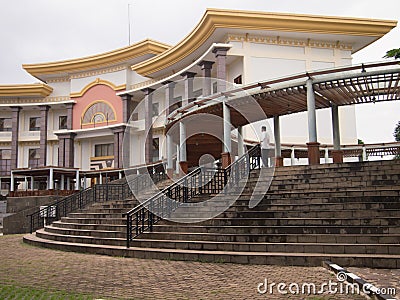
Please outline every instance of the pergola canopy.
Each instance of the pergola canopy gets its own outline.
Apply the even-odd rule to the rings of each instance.
[[[300,74],[293,76],[252,84],[194,101],[169,115],[167,121],[168,130],[175,123],[190,115],[202,113],[213,114],[222,117],[222,100],[230,107],[232,125],[236,127],[245,125],[268,117],[278,116],[307,111],[307,81],[311,80],[315,95],[315,103],[316,109],[330,108],[333,104],[338,106],[399,100],[400,94],[400,65],[395,61],[370,64],[363,64],[355,66],[338,68],[321,71]],[[263,113],[252,112],[252,104],[262,108]],[[251,115],[250,120],[242,115],[244,110],[247,116]]]

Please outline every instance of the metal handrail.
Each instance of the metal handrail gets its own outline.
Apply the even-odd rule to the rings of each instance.
[[[261,168],[261,155],[260,146],[256,145],[232,164],[225,169],[219,168],[213,168],[199,167],[137,206],[126,213],[126,247],[130,248],[130,242],[145,231],[153,232],[153,226],[162,219],[169,216],[177,208],[184,203],[186,203],[195,196],[203,194],[217,194],[224,190],[237,186],[238,182],[247,176],[249,171]]]
[[[79,209],[83,209],[90,204],[100,202],[106,202],[112,200],[122,200],[130,198],[136,193],[146,188],[155,182],[158,182],[166,178],[165,170],[162,167],[162,171],[155,171],[148,176],[142,174],[135,176],[131,181],[119,184],[112,183],[102,184],[97,184],[92,187],[83,190],[58,200],[31,214],[27,215],[30,219],[30,233],[66,216],[70,213]],[[159,169],[154,166],[154,170]]]

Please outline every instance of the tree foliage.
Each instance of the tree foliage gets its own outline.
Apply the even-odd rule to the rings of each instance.
[[[394,131],[393,136],[394,136],[396,141],[399,142],[400,142],[400,121],[399,121],[396,126]]]
[[[400,48],[396,49],[394,49],[387,51],[385,56],[383,57],[386,58],[391,58],[400,59]]]
[[[396,141],[399,142],[400,142],[400,121],[399,121],[396,126],[394,131],[393,136],[394,136]],[[395,159],[400,159],[400,153],[396,153],[398,154],[395,157]]]

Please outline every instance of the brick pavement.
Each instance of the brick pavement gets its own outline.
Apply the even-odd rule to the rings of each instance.
[[[22,235],[0,236],[0,283],[27,287],[31,286],[40,289],[51,289],[90,294],[103,299],[274,299],[306,299],[306,296],[283,295],[277,294],[276,289],[274,295],[265,294],[260,296],[257,292],[257,285],[266,278],[271,282],[299,283],[310,282],[321,284],[330,280],[335,280],[335,276],[321,267],[288,267],[261,265],[218,264],[195,262],[138,259],[102,256],[65,252],[33,247],[22,243]],[[365,299],[365,296],[331,295],[323,296],[310,296],[309,299]]]

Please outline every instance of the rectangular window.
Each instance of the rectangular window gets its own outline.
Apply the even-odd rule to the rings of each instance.
[[[159,103],[153,103],[152,106],[152,117],[158,116],[159,114]]]
[[[153,162],[159,161],[159,138],[153,138]]]
[[[217,85],[218,87],[217,82],[214,82],[212,85],[212,92],[213,94],[217,93]]]
[[[29,149],[28,167],[33,168],[38,167],[39,165],[39,161],[40,157],[38,149]]]
[[[59,116],[59,129],[67,129],[67,116]]]
[[[234,83],[237,84],[242,84],[242,75],[237,76],[234,80]]]
[[[39,122],[39,117],[31,117],[29,120],[29,131],[40,131]]]
[[[112,143],[108,144],[99,144],[95,145],[95,157],[113,156],[114,154],[114,144]]]
[[[2,176],[6,176],[10,174],[11,168],[11,150],[9,149],[0,149],[0,175]]]
[[[12,123],[11,118],[0,118],[0,131],[11,131],[12,129]]]

